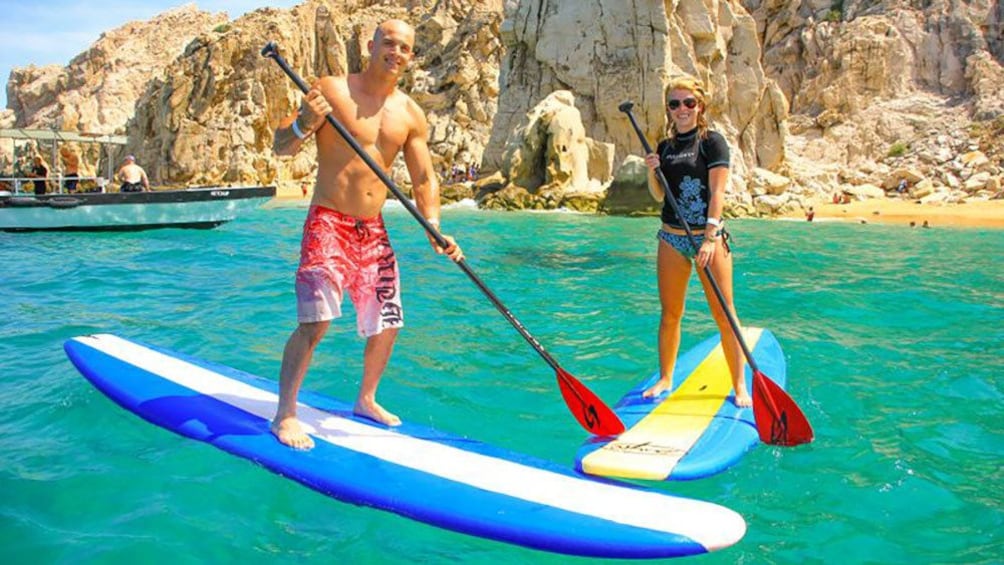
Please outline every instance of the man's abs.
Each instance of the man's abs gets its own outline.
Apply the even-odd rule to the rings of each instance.
[[[312,200],[312,204],[326,207],[357,218],[372,218],[379,215],[387,198],[388,190],[381,180],[367,167],[366,171],[361,171],[357,174],[347,174],[325,175],[323,171],[319,173]]]
[[[382,181],[356,152],[346,144],[328,137],[334,134],[325,127],[318,135],[318,174],[312,203],[330,208],[358,218],[372,218],[379,214],[386,200],[388,190]],[[376,148],[366,151],[378,165],[384,162],[384,156]]]

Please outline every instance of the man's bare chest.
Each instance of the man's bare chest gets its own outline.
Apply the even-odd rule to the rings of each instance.
[[[401,147],[407,139],[409,128],[406,114],[394,109],[386,108],[373,112],[366,113],[350,107],[346,111],[342,122],[351,135],[363,146],[378,146],[385,149],[396,149]]]

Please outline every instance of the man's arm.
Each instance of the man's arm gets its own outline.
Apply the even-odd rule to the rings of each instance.
[[[416,126],[407,139],[403,148],[404,157],[413,187],[413,193],[417,206],[423,217],[438,228],[440,221],[440,197],[438,181],[433,169],[431,155],[427,144],[428,124],[423,113],[419,109],[416,113]]]
[[[423,111],[411,101],[410,108],[415,124],[403,148],[404,157],[412,184],[413,194],[419,212],[443,237],[449,245],[446,249],[440,248],[433,237],[429,235],[430,242],[438,253],[445,253],[456,262],[463,258],[462,252],[453,239],[440,231],[440,196],[439,187],[427,141],[428,135],[428,124]]]
[[[273,148],[275,154],[283,156],[292,156],[298,152],[307,138],[323,125],[325,116],[333,110],[321,90],[321,81],[317,81],[312,87],[304,99],[298,111],[280,121],[279,127],[275,130]]]
[[[303,144],[303,140],[296,135],[292,127],[293,123],[299,118],[299,110],[297,112],[283,119],[274,134],[273,152],[277,155],[284,156],[290,156],[294,155],[299,151]]]
[[[141,180],[144,186],[144,190],[148,191],[150,190],[150,186],[148,178],[146,173],[144,169],[141,169]]]

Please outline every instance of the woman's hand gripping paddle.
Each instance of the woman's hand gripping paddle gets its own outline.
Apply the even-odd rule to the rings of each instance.
[[[596,435],[611,436],[621,434],[625,428],[618,416],[592,392],[560,366],[468,266],[464,260],[455,261],[468,276],[537,352],[555,371],[562,397],[577,420],[586,430]],[[433,238],[441,248],[446,248],[449,244],[437,229],[429,223],[386,173],[359,144],[342,124],[329,113],[325,118],[346,142],[381,180],[399,201]],[[306,94],[310,88],[291,68],[278,51],[277,44],[270,42],[260,51],[263,56],[274,59],[288,77]]]
[[[786,446],[792,446],[810,442],[813,438],[813,431],[804,414],[790,396],[778,385],[760,371],[745,341],[735,318],[729,309],[726,301],[709,267],[705,265],[704,272],[727,318],[737,340],[753,373],[753,402],[754,416],[759,436],[764,443]],[[632,113],[633,102],[628,101],[619,105],[619,110],[626,113],[646,153],[652,153],[652,149]],[[682,218],[679,207],[661,170],[656,168],[655,174],[664,191],[665,197],[678,218]],[[695,251],[699,248],[688,223],[682,222],[688,238]]]

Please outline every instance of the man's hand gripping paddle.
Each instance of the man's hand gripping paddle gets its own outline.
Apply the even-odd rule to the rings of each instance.
[[[725,314],[749,365],[753,372],[753,402],[754,416],[759,436],[764,443],[786,446],[793,446],[813,441],[813,431],[804,414],[791,397],[778,385],[760,371],[742,335],[737,321],[729,309],[726,301],[709,267],[705,266],[703,270]],[[652,149],[632,113],[633,102],[625,101],[618,108],[627,115],[646,153],[652,153]],[[665,197],[678,218],[682,218],[678,204],[661,169],[656,169],[655,174],[665,193]],[[695,251],[700,249],[688,224],[685,220],[682,224],[689,240]]]
[[[562,397],[579,423],[590,433],[603,436],[619,435],[625,428],[618,416],[591,391],[573,376],[559,366],[553,358],[467,265],[464,259],[455,262],[460,267],[522,336],[555,371]],[[449,244],[437,229],[429,223],[386,173],[359,144],[348,131],[330,112],[326,117],[327,121],[387,187],[396,198],[433,238],[439,247],[446,248]],[[262,56],[274,59],[287,76],[305,93],[309,92],[309,87],[291,68],[278,51],[277,45],[270,41],[261,51]]]

